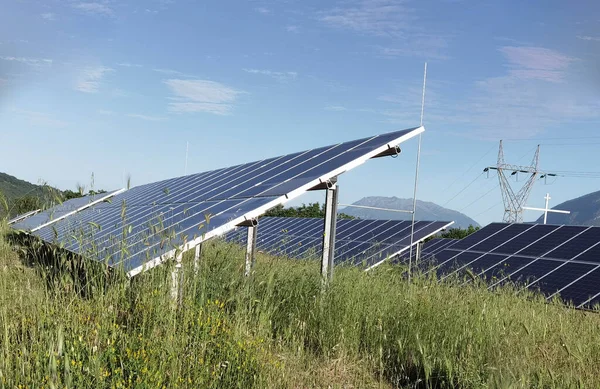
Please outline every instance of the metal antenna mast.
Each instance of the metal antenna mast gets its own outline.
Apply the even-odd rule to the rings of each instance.
[[[500,140],[497,165],[486,167],[483,172],[488,172],[491,170],[496,170],[498,175],[499,183],[505,208],[503,221],[509,223],[519,223],[523,222],[523,210],[535,182],[538,177],[543,178],[550,176],[556,176],[556,174],[542,172],[539,168],[539,156],[540,146],[538,145],[530,166],[526,166],[514,165],[505,163],[502,140]],[[518,178],[518,173],[527,174],[527,179],[520,189],[515,193],[508,176],[515,176]]]

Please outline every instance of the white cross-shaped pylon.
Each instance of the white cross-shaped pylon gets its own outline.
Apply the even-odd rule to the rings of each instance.
[[[546,225],[548,212],[551,212],[565,214],[570,214],[570,211],[558,210],[554,210],[549,208],[549,201],[551,198],[549,194],[548,192],[544,198],[545,200],[545,208],[524,207],[522,208],[528,210],[543,211],[544,213],[544,223],[542,223]]]

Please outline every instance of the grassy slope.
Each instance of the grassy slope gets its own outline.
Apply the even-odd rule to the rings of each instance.
[[[600,328],[600,316],[514,295],[508,288],[493,294],[480,287],[461,287],[420,278],[408,284],[396,269],[382,267],[369,275],[354,269],[338,269],[327,294],[321,292],[317,264],[260,257],[252,280],[243,279],[243,252],[237,247],[218,242],[205,245],[202,264],[196,276],[187,265],[181,310],[172,309],[169,292],[170,275],[167,267],[156,269],[129,285],[116,282],[103,292],[84,299],[75,294],[68,278],[47,282],[38,272],[23,266],[9,245],[0,239],[0,388],[29,387],[134,387],[293,388],[316,387],[427,387],[490,388],[531,388],[600,387],[600,344],[597,339]]]

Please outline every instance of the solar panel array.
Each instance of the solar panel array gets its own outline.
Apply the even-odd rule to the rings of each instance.
[[[420,265],[424,267],[434,266],[428,271],[435,271],[442,279],[452,275],[465,275],[468,268],[471,273],[486,280],[491,288],[511,282],[516,282],[523,288],[536,289],[540,291],[549,299],[559,295],[565,302],[579,308],[591,308],[600,302],[600,227],[493,223],[427,258]]]
[[[335,260],[336,265],[341,263],[371,267],[376,266],[389,257],[393,257],[401,254],[409,249],[410,245],[411,221],[386,220],[338,219],[336,229]],[[273,255],[297,258],[320,258],[322,254],[322,245],[324,226],[324,221],[320,218],[264,217],[259,222],[257,237],[257,245],[258,249]],[[415,223],[414,236],[414,244],[450,226],[454,222],[439,222],[419,221]],[[230,232],[225,236],[226,240],[232,242],[245,243],[247,238],[247,231],[245,227]]]
[[[29,215],[23,215],[19,220],[14,222],[12,226],[14,229],[25,230],[33,232],[44,227],[67,217],[88,207],[103,201],[109,201],[109,199],[124,190],[118,190],[109,192],[85,196],[78,198],[69,199],[55,206],[41,212],[35,211]]]
[[[415,136],[425,130],[418,127],[258,161],[162,181],[139,186],[115,195],[110,203],[102,202],[87,207],[34,231],[27,220],[13,227],[28,230],[45,241],[62,245],[65,249],[91,259],[104,262],[113,267],[120,266],[132,276],[175,255],[177,249],[189,249],[202,241],[226,232],[248,219],[256,218],[270,208],[283,203],[363,163],[369,159],[395,149],[400,143]]]

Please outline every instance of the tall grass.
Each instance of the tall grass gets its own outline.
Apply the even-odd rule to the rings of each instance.
[[[255,270],[249,279],[244,277],[244,253],[240,247],[217,241],[205,243],[200,268],[195,272],[189,258],[185,257],[180,305],[174,306],[171,296],[171,275],[169,265],[159,267],[130,281],[117,276],[82,294],[66,274],[49,283],[41,266],[27,266],[10,244],[0,237],[0,388],[251,388],[366,387],[443,388],[600,388],[597,372],[600,368],[599,315],[573,310],[558,304],[547,304],[536,295],[518,296],[509,287],[492,293],[477,285],[465,287],[417,276],[408,284],[399,268],[383,266],[368,274],[352,268],[338,268],[328,290],[322,290],[318,263],[259,256]]]

